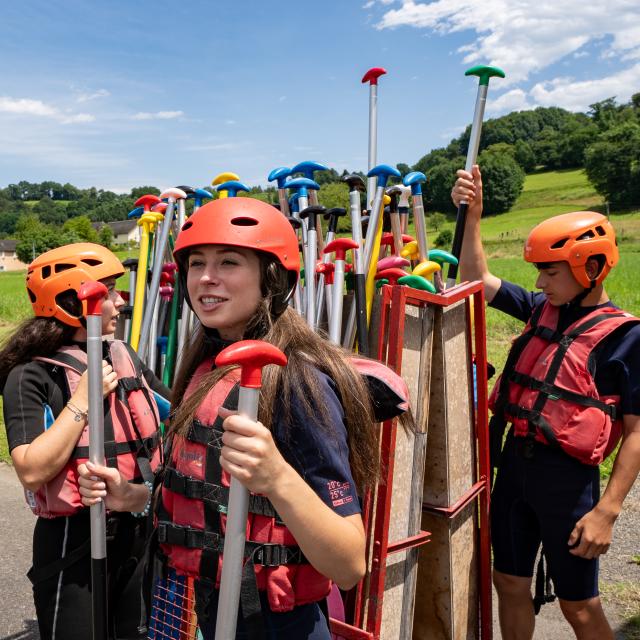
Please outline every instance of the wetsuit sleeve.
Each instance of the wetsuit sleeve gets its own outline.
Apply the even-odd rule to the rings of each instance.
[[[596,382],[599,391],[606,395],[620,395],[622,415],[635,415],[640,416],[640,324],[635,324],[630,327],[624,326],[610,336],[597,359]]]
[[[44,367],[34,362],[16,366],[9,374],[3,392],[3,413],[9,448],[10,451],[19,445],[29,444],[45,430],[62,409],[63,401],[62,391],[55,384]]]
[[[318,373],[319,396],[328,419],[328,424],[321,423],[318,411],[313,410],[313,416],[307,416],[302,406],[295,398],[291,398],[291,423],[285,426],[278,410],[273,424],[273,434],[277,445],[284,458],[289,462],[316,493],[324,503],[342,516],[346,516],[360,513],[361,509],[349,463],[349,449],[343,410],[332,381],[325,374]]]
[[[526,323],[530,318],[534,308],[544,301],[544,294],[537,292],[530,292],[516,284],[502,280],[502,284],[489,306],[505,313],[521,321]]]

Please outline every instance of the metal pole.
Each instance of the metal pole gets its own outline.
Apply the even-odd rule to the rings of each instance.
[[[243,565],[249,498],[249,491],[233,476],[230,482],[229,498],[223,552],[223,557],[215,634],[215,640],[235,640]],[[276,364],[282,366],[286,363],[286,357],[275,346],[259,341],[242,341],[224,349],[216,358],[216,366],[238,364],[242,367],[239,391],[238,413],[254,421],[257,419],[261,383],[261,368],[267,364]]]
[[[104,411],[102,361],[102,302],[107,293],[105,285],[99,282],[88,282],[83,284],[78,293],[78,299],[86,300],[87,346],[87,357],[89,404],[88,411],[89,445],[89,459],[93,464],[105,465],[104,442]],[[101,501],[90,506],[91,579],[92,587],[92,628],[93,640],[108,640],[107,581],[106,517],[105,502]]]

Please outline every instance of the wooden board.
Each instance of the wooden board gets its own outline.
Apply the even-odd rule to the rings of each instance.
[[[468,330],[468,306],[462,301],[453,305],[436,309],[433,345],[430,404],[423,495],[423,503],[438,507],[451,507],[474,485],[477,476],[473,412],[473,396],[471,354]],[[432,532],[430,544],[420,553],[413,632],[413,640],[476,640],[479,636],[478,612],[477,507],[474,501],[451,519],[425,511],[422,517],[422,528]]]
[[[423,513],[422,527],[432,532],[432,541],[419,556],[419,578],[417,587],[413,634],[413,640],[475,640],[479,639],[477,560],[478,549],[476,528],[477,516],[476,502],[472,502],[452,519],[429,513]]]
[[[436,310],[433,348],[429,420],[429,440],[426,453],[423,502],[440,507],[449,507],[462,497],[473,485],[477,478],[472,404],[473,396],[469,338],[467,328],[467,309],[465,301]]]
[[[389,536],[389,543],[415,535],[420,531],[420,526],[425,448],[427,435],[432,342],[434,322],[434,308],[406,306],[405,311],[402,355],[400,373],[408,385],[410,401],[418,433],[408,432],[401,427],[397,427]],[[418,554],[417,549],[392,554],[387,558],[384,596],[380,638],[409,640],[411,636]],[[371,330],[372,337],[379,335],[380,330],[388,333],[389,327],[380,327],[378,308],[372,317]]]

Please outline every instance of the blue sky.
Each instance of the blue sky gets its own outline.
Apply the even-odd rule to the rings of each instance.
[[[623,102],[640,89],[640,5],[634,0],[606,0],[597,4],[576,0],[437,0],[431,3],[402,0],[249,1],[39,0],[0,3],[0,187],[23,179],[34,182],[51,180],[120,191],[148,183],[163,188],[178,184],[205,185],[220,171],[235,171],[248,185],[266,184],[266,175],[275,167],[313,159],[338,169],[366,170],[368,130],[368,88],[359,81],[366,70],[377,65],[388,69],[379,86],[378,162],[412,164],[432,148],[443,146],[471,120],[476,90],[476,79],[464,78],[464,70],[474,64],[496,64],[505,70],[508,79],[491,82],[486,117],[541,105],[586,110],[591,103],[614,95]]]

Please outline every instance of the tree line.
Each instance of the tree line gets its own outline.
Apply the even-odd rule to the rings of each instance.
[[[587,113],[575,113],[556,107],[540,107],[533,110],[516,112],[484,122],[478,160],[483,169],[485,208],[486,214],[499,214],[508,211],[521,193],[526,173],[542,170],[584,168],[588,178],[596,190],[615,210],[640,205],[640,93],[635,93],[627,103],[617,103],[613,97],[591,105]],[[147,185],[134,188],[126,195],[95,188],[83,189],[51,181],[36,183],[21,181],[0,189],[0,237],[16,237],[32,252],[52,242],[78,238],[95,240],[92,222],[107,222],[125,219],[138,197],[146,193],[160,194],[159,188]],[[471,129],[470,125],[445,147],[432,150],[411,166],[402,162],[396,166],[403,175],[413,170],[422,171],[428,178],[423,190],[427,209],[432,212],[453,213],[450,192],[456,170],[463,167]],[[347,186],[341,180],[348,171],[329,170],[315,173],[315,179],[322,187],[322,202],[327,208],[348,206]],[[273,203],[277,202],[276,188],[254,187],[248,195]],[[97,240],[108,243],[108,231],[102,231]],[[343,230],[348,229],[348,219],[342,219]],[[443,216],[435,220],[439,227]]]

